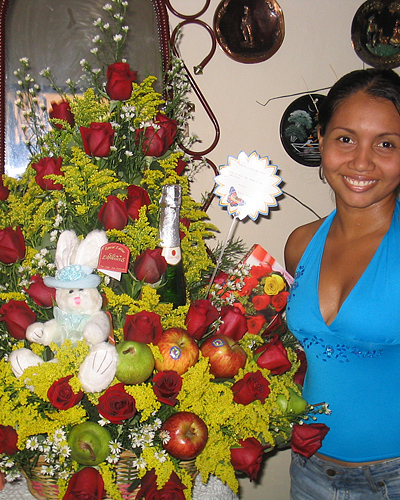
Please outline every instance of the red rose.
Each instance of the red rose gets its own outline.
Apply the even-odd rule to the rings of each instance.
[[[244,278],[244,285],[239,292],[238,291],[239,296],[248,296],[252,292],[254,288],[258,286],[259,282],[257,278],[250,276],[248,276]]]
[[[295,452],[305,456],[306,458],[310,458],[321,446],[322,442],[329,430],[329,427],[321,423],[306,424],[294,424],[292,432],[291,443],[292,450]]]
[[[106,157],[109,155],[111,147],[113,143],[114,134],[115,132],[109,122],[102,123],[92,122],[89,128],[85,127],[80,127],[80,131],[82,138],[84,150],[89,156]]]
[[[133,185],[128,186],[128,196],[125,200],[125,205],[127,212],[129,216],[132,220],[137,220],[139,216],[139,211],[143,205],[149,206],[151,202],[148,194],[146,190],[139,186]]]
[[[180,375],[173,370],[165,370],[157,373],[153,378],[153,384],[154,382],[153,390],[159,401],[168,405],[173,406],[177,403],[177,397],[181,389],[182,385],[182,379]]]
[[[18,437],[17,433],[13,427],[9,426],[0,425],[0,453],[4,453],[10,456],[15,454],[18,450],[17,445]]]
[[[158,282],[166,271],[167,267],[167,263],[165,259],[161,254],[161,248],[157,248],[152,250],[147,249],[139,255],[136,258],[133,269],[137,280],[152,284]]]
[[[270,321],[267,328],[263,331],[263,336],[267,336],[271,333],[278,329],[282,324],[282,318],[280,314],[276,314]]]
[[[250,481],[257,479],[263,457],[264,457],[264,448],[256,438],[251,437],[244,440],[239,440],[240,447],[230,448],[231,456],[231,462],[234,469],[243,472],[249,476]]]
[[[250,275],[258,279],[263,277],[266,276],[272,272],[272,268],[271,265],[265,262],[263,262],[256,266],[252,266],[250,270]]]
[[[123,383],[119,383],[108,388],[99,399],[98,410],[101,416],[107,419],[114,424],[120,424],[132,417],[136,414],[136,407],[134,398],[126,392]]]
[[[92,467],[85,467],[74,474],[69,481],[65,495],[63,496],[63,500],[102,500],[105,495],[104,482],[102,477],[98,470]]]
[[[220,326],[218,330],[218,334],[223,334],[228,336],[232,338],[236,341],[239,341],[244,335],[247,331],[247,321],[244,315],[236,306],[223,306],[221,309],[220,317],[223,323]]]
[[[178,159],[177,165],[175,169],[175,170],[178,175],[181,175],[186,167],[187,166],[187,162],[183,161],[182,159]]]
[[[3,177],[0,177],[0,201],[6,201],[8,198],[10,192],[9,188],[4,185],[3,181]]]
[[[125,206],[124,202],[114,195],[109,195],[106,202],[102,206],[98,214],[98,218],[101,223],[106,230],[115,229],[120,230],[124,229],[127,224],[128,220],[128,213]]]
[[[5,264],[9,264],[14,263],[18,260],[22,260],[25,255],[25,241],[20,227],[18,225],[15,231],[12,227],[7,227],[1,230],[0,231],[0,261]]]
[[[137,75],[137,71],[131,71],[128,63],[117,62],[108,66],[107,73],[107,78],[106,91],[110,99],[123,101],[129,99],[132,93],[132,82],[136,80]]]
[[[157,478],[154,469],[149,470],[141,480],[141,487],[136,497],[137,499],[152,500],[186,500],[183,491],[186,487],[180,480],[176,473],[172,472],[168,482],[160,489],[158,489],[157,482]]]
[[[228,274],[222,271],[220,271],[214,279],[214,283],[217,284],[222,285],[226,282],[229,277]]]
[[[306,356],[304,351],[300,349],[299,349],[297,350],[296,351],[297,357],[300,362],[300,365],[298,369],[293,378],[293,381],[297,384],[303,386],[304,382],[305,375],[307,370],[307,363]]]
[[[36,316],[35,314],[24,301],[10,299],[8,303],[2,305],[0,309],[0,320],[5,322],[8,332],[12,337],[18,340],[22,340],[26,338],[25,336],[27,327],[36,321]]]
[[[59,183],[48,178],[45,178],[45,176],[55,174],[53,175],[64,176],[64,174],[61,170],[62,161],[62,157],[58,157],[56,160],[54,157],[46,157],[39,160],[39,162],[31,164],[33,168],[37,173],[35,179],[36,183],[44,190],[62,190],[63,186]]]
[[[219,314],[215,306],[214,307],[208,299],[199,299],[191,302],[188,312],[185,319],[185,325],[190,336],[199,341],[207,331],[209,326],[218,318]]]
[[[25,288],[26,293],[29,295],[36,304],[42,307],[52,307],[56,301],[55,297],[56,293],[56,289],[49,287],[45,285],[42,276],[39,274],[37,274],[32,277],[30,281],[30,285],[28,289]]]
[[[260,311],[267,308],[271,302],[271,296],[265,294],[263,295],[259,295],[253,296],[251,300],[254,306],[257,311]]]
[[[280,375],[290,369],[291,363],[288,358],[286,349],[279,338],[278,334],[274,334],[269,342],[259,347],[255,350],[255,357],[258,367],[270,370],[273,375]]]
[[[272,306],[274,307],[277,312],[280,312],[286,306],[288,295],[289,297],[289,292],[285,291],[283,291],[278,294],[273,296],[272,295],[271,302]]]
[[[255,335],[259,333],[263,325],[265,324],[266,320],[264,316],[262,315],[256,315],[251,317],[247,318],[247,323],[248,333]]]
[[[61,100],[61,101],[57,103],[55,102],[51,102],[52,109],[49,111],[49,115],[50,119],[62,120],[68,123],[73,128],[75,124],[74,116],[71,110],[69,102],[65,100]],[[59,123],[54,123],[54,126],[59,129],[63,129],[63,124]]]
[[[73,375],[69,375],[58,380],[54,382],[47,392],[47,395],[51,404],[56,408],[60,410],[65,410],[71,408],[80,402],[83,397],[83,392],[81,391],[75,394],[70,386],[69,381]]]
[[[152,343],[157,344],[161,337],[163,330],[161,323],[160,316],[154,312],[142,311],[133,315],[127,315],[123,329],[124,333],[124,339],[126,340],[140,342],[148,344]]]
[[[231,388],[234,395],[234,401],[239,404],[246,405],[251,403],[252,401],[259,400],[263,403],[270,393],[269,381],[263,377],[260,371],[248,373],[240,380],[235,383]]]
[[[188,229],[191,223],[191,222],[190,218],[184,217],[185,218],[180,218],[180,224],[181,224],[187,229]],[[186,235],[186,233],[180,229],[179,231],[180,239],[182,240]]]
[[[143,129],[136,130],[135,135],[135,143],[140,146],[143,152],[147,156],[154,156],[159,157],[165,154],[173,141],[177,131],[177,122],[169,118],[161,113],[157,113],[156,117],[154,121],[154,126],[149,126]]]

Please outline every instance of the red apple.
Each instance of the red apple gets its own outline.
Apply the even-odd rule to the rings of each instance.
[[[155,366],[158,371],[175,370],[180,376],[187,371],[189,367],[193,366],[197,362],[199,354],[199,349],[197,343],[184,329],[176,327],[174,328],[170,328],[164,331],[157,345],[163,357],[163,361],[156,359],[155,362]]]
[[[166,444],[163,444],[163,447],[171,456],[180,460],[191,460],[199,455],[206,445],[208,438],[208,430],[206,425],[202,419],[194,413],[183,411],[174,414],[167,419],[162,426],[162,431],[168,431],[170,438]]]
[[[240,368],[244,368],[246,362],[247,356],[243,348],[233,339],[223,334],[222,334],[212,336],[205,340],[201,347],[201,351],[204,357],[208,357],[210,365],[210,373],[214,375],[217,378],[232,378],[237,374]]]

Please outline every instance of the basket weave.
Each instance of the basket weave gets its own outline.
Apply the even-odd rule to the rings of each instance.
[[[38,500],[59,500],[59,491],[56,478],[45,475],[40,472],[43,465],[47,465],[42,456],[40,456],[35,467],[32,468],[29,477],[23,470],[22,473],[26,478],[28,488],[31,494]],[[133,466],[133,460],[137,458],[133,452],[125,451],[120,454],[120,459],[115,467],[116,479],[117,485],[123,500],[136,500],[137,493],[139,492],[140,486],[131,491],[127,491],[132,483],[137,477],[137,468]],[[195,460],[180,461],[180,467],[184,468],[194,479],[198,472],[195,466]],[[112,500],[108,495],[103,500]]]
[[[31,494],[38,500],[59,500],[59,490],[57,484],[57,479],[41,473],[42,465],[47,465],[42,456],[40,456],[36,466],[32,468],[31,472],[29,476],[23,471],[22,472],[26,479],[28,488]],[[117,485],[124,500],[135,500],[139,487],[130,492],[128,489],[131,484],[137,477],[137,468],[132,465],[133,461],[136,457],[132,452],[124,451],[121,455],[119,461],[115,467]],[[110,497],[106,496],[103,500],[112,500]]]

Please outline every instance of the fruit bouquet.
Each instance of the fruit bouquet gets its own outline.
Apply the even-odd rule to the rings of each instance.
[[[42,107],[39,88],[29,70],[29,60],[21,59],[21,68],[16,71],[21,86],[16,104],[28,122],[24,128],[31,161],[19,179],[3,176],[0,189],[0,470],[10,482],[23,472],[33,495],[40,499],[106,498],[115,500],[166,498],[191,499],[196,473],[205,482],[214,475],[237,493],[240,474],[256,480],[264,454],[288,443],[293,433],[297,449],[309,454],[317,449],[324,431],[303,421],[326,407],[314,408],[300,397],[301,355],[285,326],[283,314],[288,285],[284,276],[264,266],[232,266],[232,260],[221,263],[221,273],[209,289],[215,258],[205,244],[217,231],[191,196],[189,180],[193,165],[180,149],[187,120],[187,84],[181,62],[175,58],[165,78],[168,100],[154,90],[154,77],[148,77],[138,84],[136,73],[123,58],[107,63],[103,72],[82,61],[84,74],[93,84],[81,93],[74,82],[68,82],[70,92],[66,93],[53,82],[49,68],[43,72],[60,96],[47,110]],[[160,201],[167,186],[179,187],[181,202],[178,223],[185,284],[182,305],[164,299],[159,289],[169,284],[168,263],[160,245]],[[95,23],[119,55],[127,27],[122,24],[127,2],[116,0],[104,7],[117,31],[110,36],[110,24],[98,19]],[[264,294],[274,303],[274,320],[255,328],[254,317]],[[248,284],[249,275],[263,281],[255,302]]]

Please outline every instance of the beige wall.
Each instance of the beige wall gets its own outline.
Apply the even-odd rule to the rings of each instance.
[[[264,102],[273,97],[331,86],[338,77],[351,70],[363,68],[363,63],[353,50],[351,42],[351,22],[363,0],[278,0],[284,14],[286,34],[282,46],[269,60],[256,64],[245,64],[233,61],[218,47],[214,57],[204,70],[204,74],[194,77],[214,112],[221,126],[221,138],[217,147],[208,157],[218,166],[226,163],[228,155],[236,157],[242,150],[249,154],[256,150],[260,156],[269,156],[273,164],[279,166],[279,173],[284,181],[284,189],[314,209],[321,217],[330,212],[333,206],[329,189],[318,179],[318,169],[303,166],[293,161],[286,153],[281,144],[279,133],[280,120],[285,110],[294,98],[274,100],[263,108],[256,101]],[[277,260],[283,262],[283,249],[287,237],[294,228],[314,219],[313,214],[288,197],[279,200],[279,210],[272,212],[269,217],[260,217],[256,223],[250,220],[240,223],[236,235],[242,237],[248,247],[257,242],[268,250]],[[289,451],[284,451],[267,460],[260,484],[254,485],[246,480],[241,481],[243,500],[289,500]],[[197,26],[185,26],[183,32],[180,52],[190,70],[206,56],[210,46],[209,35]],[[199,135],[203,142],[202,146],[206,147],[213,141],[213,131],[200,105],[196,104],[196,119],[190,126],[191,132]],[[215,201],[209,211],[210,218],[220,229],[219,239],[224,240],[231,222],[230,216]],[[204,2],[200,0],[172,0],[174,8],[186,14],[192,14],[200,10]],[[212,189],[212,172],[204,172],[193,185],[193,195]],[[211,5],[201,19],[211,25],[219,0],[211,0]],[[171,14],[171,26],[176,26],[178,19]]]

